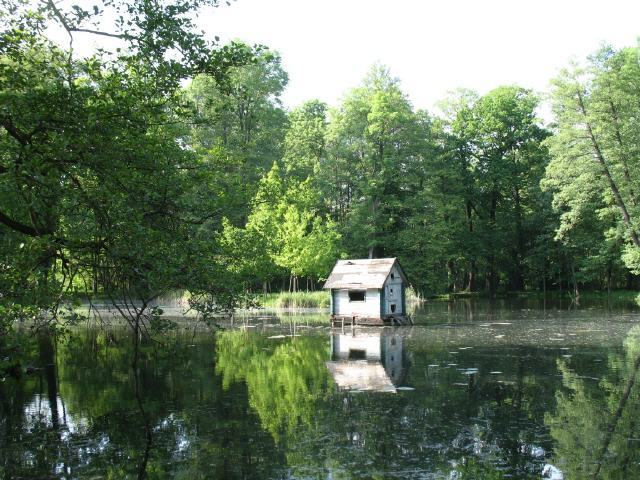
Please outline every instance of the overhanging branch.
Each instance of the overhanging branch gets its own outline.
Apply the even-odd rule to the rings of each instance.
[[[19,129],[15,126],[10,118],[6,117],[0,117],[0,125],[6,130],[8,134],[16,140],[23,146],[27,145],[29,143],[30,139],[29,135],[28,135]]]
[[[116,34],[89,29],[82,28],[70,27],[68,31],[73,32],[85,33],[119,39],[126,40],[131,38],[130,36],[122,34]]]
[[[0,211],[0,223],[1,223],[18,232],[22,233],[26,235],[35,237],[43,235],[53,233],[45,230],[41,231],[33,227],[14,220]]]

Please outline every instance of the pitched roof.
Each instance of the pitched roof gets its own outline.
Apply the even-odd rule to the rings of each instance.
[[[394,265],[397,265],[404,282],[408,283],[405,275],[396,258],[385,258],[383,259],[364,259],[338,260],[335,265],[323,288],[326,289],[349,288],[353,289],[374,288],[382,289],[386,279]]]
[[[346,361],[329,361],[325,363],[339,389],[343,390],[372,391],[396,393],[396,388],[383,366],[380,362],[354,361]]]

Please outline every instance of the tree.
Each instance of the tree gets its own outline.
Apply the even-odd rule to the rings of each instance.
[[[294,179],[285,180],[279,166],[275,165],[262,180],[245,228],[233,227],[230,222],[226,222],[224,234],[225,245],[241,259],[240,264],[244,266],[244,275],[248,283],[259,281],[268,282],[282,274],[290,275],[290,288],[296,291],[298,277],[316,280],[326,277],[339,254],[340,237],[335,223],[317,211],[318,200],[317,193],[311,187],[311,178],[301,182]]]
[[[558,236],[569,235],[596,206],[605,219],[612,216],[604,211],[609,209],[615,218],[613,225],[606,221],[594,234],[602,240],[606,230],[608,238],[619,237],[624,245],[623,259],[627,267],[635,273],[640,272],[640,241],[638,231],[638,195],[640,184],[640,172],[637,161],[640,132],[637,121],[640,68],[637,60],[638,48],[627,48],[617,51],[609,47],[604,47],[589,59],[588,65],[584,68],[574,65],[564,70],[554,82],[553,108],[557,121],[556,134],[548,140],[552,161],[546,173],[545,184],[554,195],[554,205],[562,213]]]
[[[493,294],[497,291],[500,271],[506,271],[510,290],[523,290],[525,282],[525,259],[530,245],[527,240],[535,237],[537,221],[535,214],[543,199],[540,194],[539,182],[547,161],[546,149],[541,143],[549,134],[540,127],[534,113],[539,101],[530,91],[516,86],[498,88],[479,98],[466,94],[458,105],[451,126],[457,161],[462,162],[460,170],[466,184],[464,190],[469,230],[477,239],[477,252],[470,252],[470,270],[474,271],[481,262],[485,269],[486,289]]]
[[[259,179],[265,175],[282,155],[282,146],[286,120],[286,115],[281,106],[280,97],[288,81],[287,73],[281,68],[280,56],[264,48],[256,56],[255,60],[249,64],[229,68],[225,76],[221,78],[204,74],[196,76],[184,93],[196,112],[196,124],[185,132],[184,142],[204,157],[209,157],[213,163],[219,162],[220,156],[225,157],[220,174],[226,177],[225,193],[234,207],[227,210],[234,213],[232,220],[237,224],[244,222],[248,214],[247,208],[256,193]],[[250,52],[250,47],[240,43],[232,43],[235,47]]]
[[[215,159],[203,159],[181,143],[177,126],[192,120],[179,94],[182,80],[203,72],[223,81],[229,68],[252,61],[255,52],[245,46],[231,45],[219,49],[194,32],[190,14],[200,6],[217,4],[214,0],[177,0],[150,8],[150,3],[121,0],[100,2],[91,12],[78,5],[12,0],[5,2],[8,14],[0,16],[0,150],[0,268],[3,272],[0,316],[9,320],[29,316],[55,325],[60,302],[73,291],[99,292],[113,299],[138,336],[158,316],[148,309],[151,301],[163,292],[183,287],[205,295],[225,308],[235,306],[239,293],[234,282],[227,282],[229,259],[222,258],[212,235],[228,204],[215,188],[202,195],[201,185],[212,187],[221,183]],[[80,58],[72,47],[80,34],[113,38],[119,46]],[[45,36],[54,25],[68,33],[69,46],[60,47]]]
[[[416,115],[416,154],[413,162],[408,162],[402,181],[403,198],[398,216],[402,219],[401,227],[390,242],[396,245],[396,254],[400,259],[415,289],[422,293],[454,291],[459,289],[456,269],[466,241],[462,198],[460,188],[462,184],[459,171],[448,148],[448,140],[441,121],[431,116],[427,112],[419,111]]]
[[[365,80],[363,86],[352,90],[344,100],[342,106],[333,112],[327,135],[328,159],[324,167],[326,178],[326,189],[332,214],[343,225],[343,236],[350,252],[359,256],[367,255],[371,258],[387,253],[390,236],[397,230],[400,219],[398,213],[403,197],[401,184],[405,170],[411,168],[411,163],[416,157],[417,142],[412,142],[416,124],[414,114],[407,98],[400,90],[398,80],[392,77],[384,67],[374,66]]]
[[[288,126],[284,142],[283,164],[285,171],[285,177],[301,181],[311,178],[317,180],[321,173],[322,163],[326,157],[327,104],[315,100],[311,100],[292,110],[289,115]]]

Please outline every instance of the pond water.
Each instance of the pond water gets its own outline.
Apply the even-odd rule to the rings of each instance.
[[[145,478],[363,479],[402,478],[447,479],[640,478],[640,400],[637,374],[640,358],[640,314],[633,304],[596,301],[579,305],[531,299],[492,302],[472,299],[428,304],[416,311],[414,327],[332,329],[312,316],[241,318],[218,333],[182,328],[156,344],[144,345],[137,377],[131,368],[132,342],[126,328],[83,329],[64,340],[39,339],[31,345],[33,374],[0,382],[0,478]]]

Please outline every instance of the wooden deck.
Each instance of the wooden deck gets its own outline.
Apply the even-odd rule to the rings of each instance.
[[[332,326],[381,326],[396,325],[394,326],[408,325],[412,325],[413,321],[409,315],[399,315],[388,315],[382,318],[378,317],[361,317],[355,316],[333,315],[331,317],[331,322]]]

